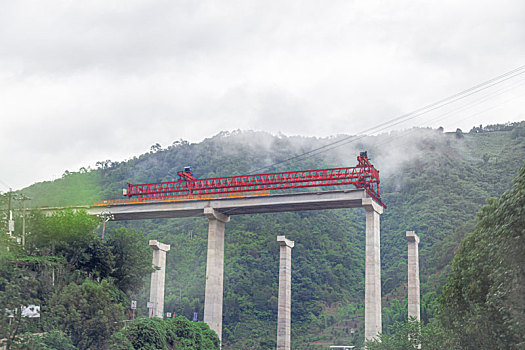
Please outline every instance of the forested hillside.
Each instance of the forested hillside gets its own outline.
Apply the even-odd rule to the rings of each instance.
[[[132,295],[140,292],[145,281],[154,270],[151,263],[151,251],[146,239],[133,229],[119,229],[106,232],[104,240],[95,233],[100,220],[82,211],[67,209],[45,217],[38,209],[26,216],[27,230],[22,243],[7,234],[4,216],[0,216],[0,305],[3,311],[0,317],[0,347],[5,350],[84,350],[99,349],[128,350],[139,349],[216,350],[220,348],[218,335],[202,322],[191,322],[182,315],[166,320],[143,317],[134,318],[129,309]],[[2,194],[0,203],[6,198]],[[20,237],[16,231],[14,237]]]
[[[300,154],[346,138],[342,135],[330,138],[290,137],[250,131],[223,133],[195,144],[180,140],[167,147],[154,144],[149,152],[123,162],[106,160],[97,163],[97,168],[65,172],[62,179],[35,184],[21,191],[32,199],[32,206],[86,205],[95,200],[119,198],[126,182],[137,183],[168,181],[185,166],[191,165],[199,178],[251,173],[347,166],[354,166],[359,151],[366,150],[381,175],[381,197],[388,207],[381,218],[382,293],[384,298],[383,329],[388,334],[390,325],[406,317],[406,230],[414,230],[420,237],[422,320],[427,322],[434,317],[436,299],[444,283],[455,250],[464,236],[474,230],[476,213],[489,197],[498,196],[510,186],[525,158],[525,127],[523,123],[503,126],[476,127],[469,132],[444,133],[438,129],[413,129],[374,136],[350,138],[326,152],[268,167]],[[327,344],[363,343],[364,255],[364,210],[341,210],[236,216],[226,226],[223,340],[227,349],[267,349],[275,347],[279,248],[275,237],[282,234],[296,242],[292,252],[292,341],[295,349],[315,349]],[[165,310],[190,317],[196,310],[200,321],[203,316],[207,227],[206,218],[193,218],[115,223],[108,223],[108,229],[124,226],[136,228],[148,237],[171,245],[167,265]],[[147,291],[143,289],[138,302],[145,306]]]

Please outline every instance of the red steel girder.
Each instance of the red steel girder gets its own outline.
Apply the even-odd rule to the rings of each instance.
[[[379,191],[379,171],[374,168],[367,157],[365,151],[357,158],[358,165],[353,167],[311,170],[248,175],[201,179],[185,176],[176,181],[144,184],[128,184],[127,197],[137,196],[143,198],[155,197],[157,198],[190,195],[220,194],[227,193],[262,191],[325,186],[344,185],[351,184],[359,188],[365,189],[368,194],[385,207],[380,198]]]

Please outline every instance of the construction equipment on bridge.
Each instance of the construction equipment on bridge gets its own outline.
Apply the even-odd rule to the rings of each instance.
[[[362,188],[381,205],[386,208],[381,201],[379,191],[379,173],[369,161],[366,150],[357,157],[358,165],[353,167],[285,172],[224,177],[218,178],[198,179],[193,176],[191,167],[187,167],[177,173],[180,178],[176,181],[144,184],[134,184],[128,183],[128,188],[123,190],[123,194],[130,198],[135,196],[140,200],[167,200],[184,197],[191,199],[191,197],[200,198],[208,196],[218,196],[236,194],[246,194],[253,193],[253,195],[260,191],[266,192],[276,190],[298,188],[341,185],[351,184],[358,188]]]

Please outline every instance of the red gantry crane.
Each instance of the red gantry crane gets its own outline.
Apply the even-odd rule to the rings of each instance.
[[[179,177],[178,181],[143,184],[134,184],[128,183],[128,188],[124,190],[124,195],[130,198],[136,196],[139,201],[158,200],[167,200],[184,197],[189,199],[233,194],[250,193],[254,195],[261,191],[269,191],[285,189],[313,187],[343,185],[350,184],[363,189],[382,206],[387,208],[381,201],[379,191],[379,173],[370,162],[367,156],[367,152],[361,152],[357,159],[358,165],[353,167],[286,172],[235,176],[216,178],[198,179],[193,176],[191,167],[187,167],[177,173]]]

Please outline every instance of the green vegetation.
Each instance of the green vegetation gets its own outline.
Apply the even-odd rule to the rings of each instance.
[[[99,198],[101,190],[99,185],[101,173],[94,171],[90,171],[83,169],[78,172],[71,172],[67,171],[62,175],[62,179],[58,181],[48,181],[35,184],[24,190],[24,193],[32,199],[30,204],[35,207],[63,205],[71,206],[72,205],[82,205],[91,204]]]
[[[8,349],[104,349],[116,344],[109,339],[117,333],[132,337],[133,330],[140,322],[131,322],[126,331],[122,331],[131,294],[143,291],[144,281],[153,270],[151,263],[151,252],[146,239],[135,230],[122,228],[109,232],[106,241],[102,241],[94,231],[99,224],[97,219],[90,216],[84,211],[75,212],[65,209],[45,218],[36,210],[27,219],[29,231],[23,247],[3,232],[0,236],[0,304],[6,311],[5,316],[0,318],[0,342]],[[215,349],[218,342],[217,336],[204,325],[185,322],[180,318],[169,322],[167,349],[197,349],[196,345],[203,349]],[[40,319],[22,317],[22,308],[31,305],[40,307]]]
[[[77,349],[73,344],[70,338],[62,332],[58,331],[50,331],[41,335],[39,334],[35,334],[27,333],[20,336],[20,342],[16,344],[13,348],[21,349],[26,350],[75,350]]]
[[[111,344],[109,348],[116,350],[148,349],[155,350],[173,349],[180,350],[220,350],[219,339],[217,334],[209,329],[208,325],[203,322],[192,322],[183,316],[179,316],[166,321],[156,318],[139,318],[131,322],[124,328],[114,335]]]
[[[366,344],[368,350],[413,350],[421,349],[430,350],[440,350],[444,349],[451,350],[458,350],[465,349],[460,347],[452,334],[443,329],[441,325],[436,322],[424,325],[414,320],[402,322],[397,322],[390,326],[389,334],[380,334],[377,340],[367,341]]]
[[[476,228],[461,244],[452,263],[452,271],[444,288],[440,300],[442,306],[441,317],[444,325],[456,334],[463,348],[522,349],[525,343],[525,170],[524,165],[511,190],[506,191],[499,199],[490,199],[480,212]]]
[[[123,306],[115,296],[118,296],[118,292],[105,279],[101,284],[87,278],[82,284],[71,283],[67,285],[61,290],[54,294],[50,302],[50,318],[53,322],[53,328],[60,330],[69,335],[73,343],[80,349],[87,349],[100,348],[104,347],[108,338],[116,331],[120,328],[119,322],[123,320]]]
[[[367,341],[367,349],[376,350],[395,350],[418,349],[419,345],[424,349],[522,349],[525,342],[525,269],[525,165],[523,165],[512,189],[504,192],[500,199],[491,198],[478,214],[476,229],[461,242],[452,263],[452,269],[439,300],[439,317],[432,322],[424,325],[413,320],[396,323],[376,341]]]
[[[422,333],[429,323],[434,326],[439,312],[438,298],[450,272],[454,252],[465,236],[476,229],[476,214],[488,198],[500,196],[511,184],[525,158],[525,134],[521,133],[522,124],[482,128],[482,132],[444,133],[440,130],[416,129],[364,138],[324,154],[270,168],[264,167],[337,140],[344,136],[328,139],[277,136],[256,132],[223,133],[197,144],[179,141],[165,148],[155,145],[149,152],[125,162],[99,161],[98,168],[85,172],[68,172],[61,180],[33,185],[22,192],[33,198],[31,205],[61,206],[75,204],[89,204],[93,200],[119,198],[126,182],[137,183],[168,181],[184,166],[191,165],[199,178],[241,174],[264,168],[260,172],[280,171],[356,165],[354,158],[360,150],[368,150],[374,164],[381,172],[381,196],[388,207],[381,219],[383,322],[384,337],[397,336],[395,323],[406,324],[406,230],[414,230],[421,238],[420,250],[422,291]],[[292,335],[293,347],[299,349],[318,349],[333,344],[362,345],[364,325],[364,213],[360,210],[333,210],[325,211],[236,216],[226,225],[223,341],[225,349],[267,349],[275,347],[278,273],[278,246],[275,235],[285,235],[296,242],[292,255]],[[155,239],[171,245],[167,263],[165,311],[191,318],[196,311],[201,321],[203,316],[207,231],[207,221],[201,218],[189,218],[108,223],[107,228],[114,231],[134,229],[146,233],[145,239]],[[128,263],[119,260],[118,248],[109,237],[105,244],[92,243],[89,252],[97,252],[90,258],[80,258],[56,239],[55,250],[63,259],[78,257],[68,265],[85,272],[75,285],[82,285],[86,277],[111,281],[112,285],[137,299],[140,306],[147,303],[146,291],[129,291],[128,287],[136,284],[133,276],[117,267]],[[145,271],[138,271],[136,277],[140,278]],[[55,187],[67,192],[55,193]],[[452,330],[439,329],[444,334]],[[133,245],[122,243],[131,250]]]

